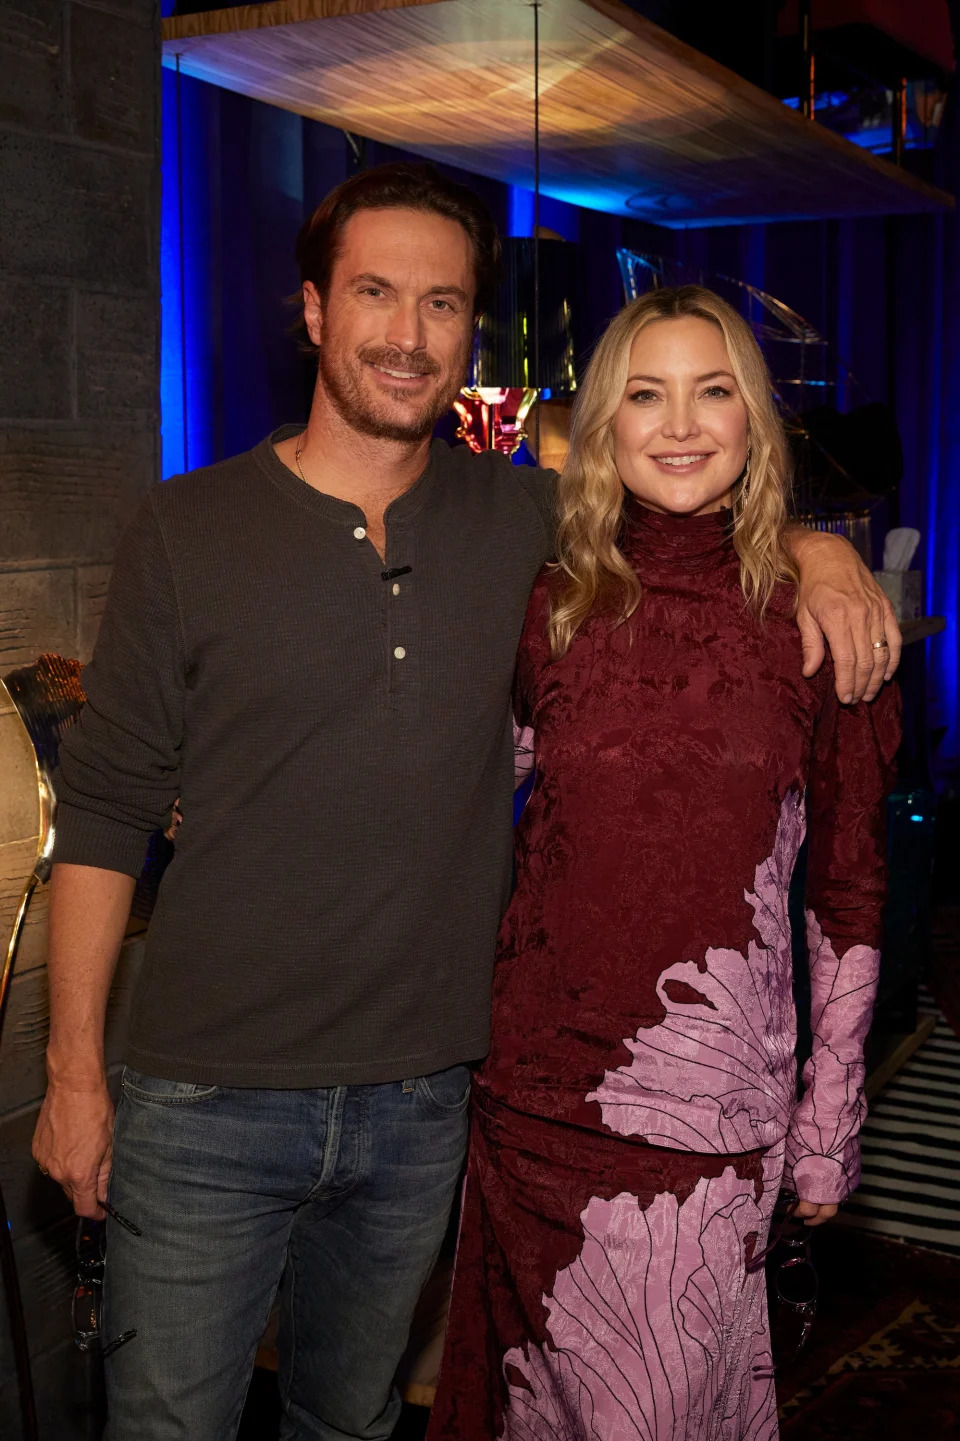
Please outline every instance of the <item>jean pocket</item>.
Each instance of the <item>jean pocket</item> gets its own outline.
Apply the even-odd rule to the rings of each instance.
[[[468,1103],[470,1093],[471,1075],[469,1067],[465,1065],[459,1065],[417,1079],[417,1089],[421,1097],[436,1111],[448,1115],[463,1111]]]
[[[127,1067],[123,1073],[122,1084],[123,1094],[133,1100],[152,1104],[169,1106],[194,1103],[209,1098],[221,1088],[215,1086],[164,1079],[142,1073]]]

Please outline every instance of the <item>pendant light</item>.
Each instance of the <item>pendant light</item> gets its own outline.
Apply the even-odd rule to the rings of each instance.
[[[478,323],[474,344],[471,384],[463,389],[454,404],[461,421],[457,434],[476,451],[492,449],[511,456],[526,437],[525,420],[538,398],[570,397],[576,389],[573,313],[577,277],[578,247],[561,239],[544,239],[540,227],[539,11],[539,3],[533,3],[534,74],[534,200],[532,237],[512,237],[503,242],[503,280],[494,302]],[[535,449],[540,452],[540,406],[535,411]]]

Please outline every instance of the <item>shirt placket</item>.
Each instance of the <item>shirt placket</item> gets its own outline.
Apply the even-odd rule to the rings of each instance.
[[[419,685],[420,657],[420,628],[417,596],[419,581],[414,538],[411,528],[401,521],[392,521],[387,528],[384,565],[381,574],[386,610],[386,659],[388,679],[388,692],[392,706],[398,710],[415,709]]]

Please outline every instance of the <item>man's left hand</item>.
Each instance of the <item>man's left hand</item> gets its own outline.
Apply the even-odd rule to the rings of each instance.
[[[841,703],[850,704],[861,699],[872,700],[898,667],[902,647],[901,633],[889,601],[848,541],[834,534],[796,529],[789,531],[789,545],[800,571],[797,623],[801,632],[804,659],[803,676],[812,676],[824,661],[825,645],[829,645],[835,668],[835,688]],[[884,639],[887,646],[878,648],[873,643]]]

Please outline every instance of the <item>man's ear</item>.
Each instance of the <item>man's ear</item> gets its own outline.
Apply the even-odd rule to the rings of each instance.
[[[317,289],[313,282],[305,281],[302,288],[304,311],[304,324],[310,340],[314,345],[319,346],[322,341],[322,303]]]

